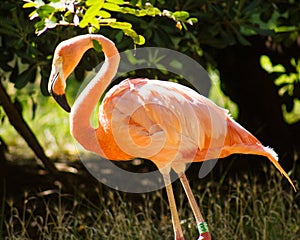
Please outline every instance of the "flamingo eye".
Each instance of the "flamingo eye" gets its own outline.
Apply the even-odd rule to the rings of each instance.
[[[63,63],[62,58],[63,57],[59,57],[56,62],[53,66],[54,67],[54,71],[60,78],[60,79],[64,79]]]

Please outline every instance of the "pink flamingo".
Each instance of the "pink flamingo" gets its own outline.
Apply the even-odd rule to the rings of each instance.
[[[212,239],[206,223],[201,214],[194,197],[185,174],[186,164],[193,161],[200,162],[215,158],[222,158],[234,153],[255,154],[267,157],[283,175],[287,178],[291,185],[295,188],[290,178],[280,165],[275,152],[270,148],[264,146],[250,133],[237,123],[229,116],[228,111],[217,106],[213,102],[190,89],[179,84],[164,81],[143,79],[127,79],[110,89],[103,100],[99,110],[99,127],[93,128],[90,123],[90,118],[95,107],[101,96],[110,83],[117,71],[120,59],[118,51],[113,42],[101,35],[93,35],[89,34],[75,37],[59,44],[55,50],[49,84],[49,91],[54,98],[66,111],[70,112],[70,126],[72,135],[84,148],[111,160],[128,160],[138,157],[147,158],[155,163],[163,177],[165,184],[170,207],[175,239],[180,240],[184,239],[176,206],[170,178],[170,172],[172,168],[178,175],[185,191],[195,217],[200,235],[198,239]],[[99,42],[105,55],[105,61],[101,69],[81,93],[73,105],[72,111],[67,102],[65,95],[66,79],[74,69],[86,51],[93,47],[93,41]],[[128,135],[131,139],[123,139]]]

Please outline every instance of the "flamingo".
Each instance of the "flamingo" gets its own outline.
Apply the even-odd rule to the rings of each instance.
[[[168,197],[175,240],[184,240],[184,238],[177,210],[170,177],[171,168],[177,173],[185,191],[196,221],[199,233],[199,240],[211,240],[211,234],[197,204],[185,174],[186,164],[193,161],[200,162],[215,158],[222,158],[235,153],[263,155],[268,158],[275,166],[288,180],[295,189],[292,181],[278,162],[277,154],[270,148],[264,146],[254,136],[231,118],[228,111],[218,106],[208,99],[189,88],[173,82],[138,78],[124,80],[119,84],[111,88],[106,94],[99,108],[98,127],[92,127],[90,121],[95,106],[117,72],[120,59],[119,53],[113,42],[104,36],[96,34],[87,34],[74,37],[60,43],[55,50],[49,82],[49,92],[63,109],[70,113],[70,131],[74,138],[87,150],[111,160],[128,160],[139,157],[149,159],[156,165],[163,177]],[[65,96],[66,80],[87,50],[92,48],[95,40],[101,45],[106,59],[100,70],[84,89],[74,103],[71,109]]]

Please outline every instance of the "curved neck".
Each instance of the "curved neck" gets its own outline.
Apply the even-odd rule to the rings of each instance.
[[[118,51],[113,42],[103,36],[99,35],[85,35],[90,38],[89,40],[89,46],[86,50],[93,47],[93,39],[99,42],[105,55],[105,61],[100,70],[96,75],[89,83],[86,87],[80,94],[73,104],[70,116],[70,124],[71,132],[74,138],[86,149],[90,151],[96,152],[97,154],[104,155],[99,146],[95,131],[95,129],[91,126],[90,119],[94,109],[98,102],[100,98],[108,86],[115,75],[117,71],[119,65],[120,57]]]

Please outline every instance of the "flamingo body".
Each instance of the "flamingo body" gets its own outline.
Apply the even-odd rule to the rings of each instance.
[[[235,153],[256,154],[268,157],[283,174],[285,173],[277,162],[277,155],[272,149],[264,146],[253,135],[232,119],[227,110],[219,107],[210,100],[191,89],[176,83],[157,80],[141,79],[127,79],[116,85],[108,91],[99,109],[99,127],[96,134],[100,145],[108,159],[127,160],[138,157],[148,158],[160,167],[170,163],[170,159],[175,162],[199,162],[211,159],[222,158]],[[123,136],[129,136],[135,144],[128,145],[128,139]]]

